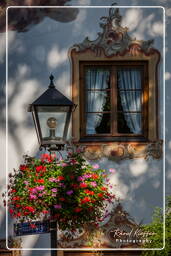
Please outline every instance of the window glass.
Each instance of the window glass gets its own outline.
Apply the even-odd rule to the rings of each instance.
[[[99,68],[93,69],[92,70],[91,68],[86,70],[86,88],[85,86],[86,94],[86,107],[85,105],[86,114],[85,112],[86,118],[86,134],[105,134],[110,133],[111,129],[110,128],[110,122],[111,124],[110,115],[111,104],[110,101],[110,71],[105,69],[105,70]]]
[[[143,133],[142,119],[143,115],[143,95],[142,76],[143,72],[142,66],[133,66],[117,65],[112,65],[96,66],[98,65],[90,66],[86,66],[84,70],[84,92],[85,98],[83,99],[84,109],[85,135],[99,135],[103,136],[103,134],[114,136],[122,136],[119,134],[131,135],[133,134],[138,135],[142,135]]]
[[[117,88],[118,92],[117,111],[118,133],[126,133],[141,134],[142,132],[141,117],[142,119],[142,87],[141,70],[133,68],[127,68],[125,69],[123,68],[117,71]]]

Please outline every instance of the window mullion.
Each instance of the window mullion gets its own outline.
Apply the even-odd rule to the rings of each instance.
[[[112,66],[111,71],[111,77],[110,81],[111,91],[111,125],[112,135],[116,135],[117,131],[117,73],[116,66]]]

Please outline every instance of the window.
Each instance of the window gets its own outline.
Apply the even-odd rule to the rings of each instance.
[[[72,100],[77,106],[72,119],[72,133],[73,141],[78,145],[83,145],[85,150],[85,157],[92,160],[104,157],[117,160],[141,157],[148,158],[150,155],[157,159],[161,157],[162,153],[162,142],[159,138],[158,131],[159,122],[158,113],[158,66],[160,59],[160,52],[156,49],[152,47],[153,40],[142,41],[131,38],[128,34],[128,28],[121,27],[121,22],[122,18],[118,8],[109,8],[109,17],[102,17],[103,23],[99,24],[103,30],[93,42],[86,37],[81,43],[75,45],[70,49],[69,54],[71,63],[72,91]]]
[[[148,105],[146,100],[148,88],[147,77],[147,62],[124,62],[120,61],[116,62],[92,62],[80,62],[80,76],[81,80],[80,87],[80,98],[81,110],[80,114],[81,126],[81,141],[126,141],[124,140],[134,141],[138,139],[143,141],[147,139],[147,121],[148,123],[147,109]]]

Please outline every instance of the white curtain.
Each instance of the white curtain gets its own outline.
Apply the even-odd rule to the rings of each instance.
[[[109,71],[100,69],[96,69],[96,70],[89,69],[86,73],[86,89],[88,89],[86,97],[87,97],[86,112],[102,112],[106,99],[107,95],[107,91],[100,91],[108,88],[109,75]],[[96,127],[98,127],[102,119],[102,114],[100,113],[87,113],[86,133],[89,134],[96,134]]]
[[[129,127],[131,132],[135,134],[140,134],[142,133],[141,122],[141,113],[136,113],[141,111],[141,97],[142,93],[141,91],[142,87],[141,82],[141,74],[140,70],[132,69],[127,69],[123,70],[119,70],[118,73],[118,87],[121,100],[121,104],[124,112],[129,112],[124,114],[125,119],[128,127]],[[134,113],[129,113],[131,111],[136,112]]]

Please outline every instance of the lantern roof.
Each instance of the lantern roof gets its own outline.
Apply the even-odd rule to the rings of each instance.
[[[55,88],[55,86],[53,82],[54,78],[55,77],[51,74],[49,78],[50,78],[50,83],[48,89],[39,97],[31,104],[30,105],[28,110],[30,113],[32,105],[33,106],[74,106],[74,103],[66,97],[59,91]]]

